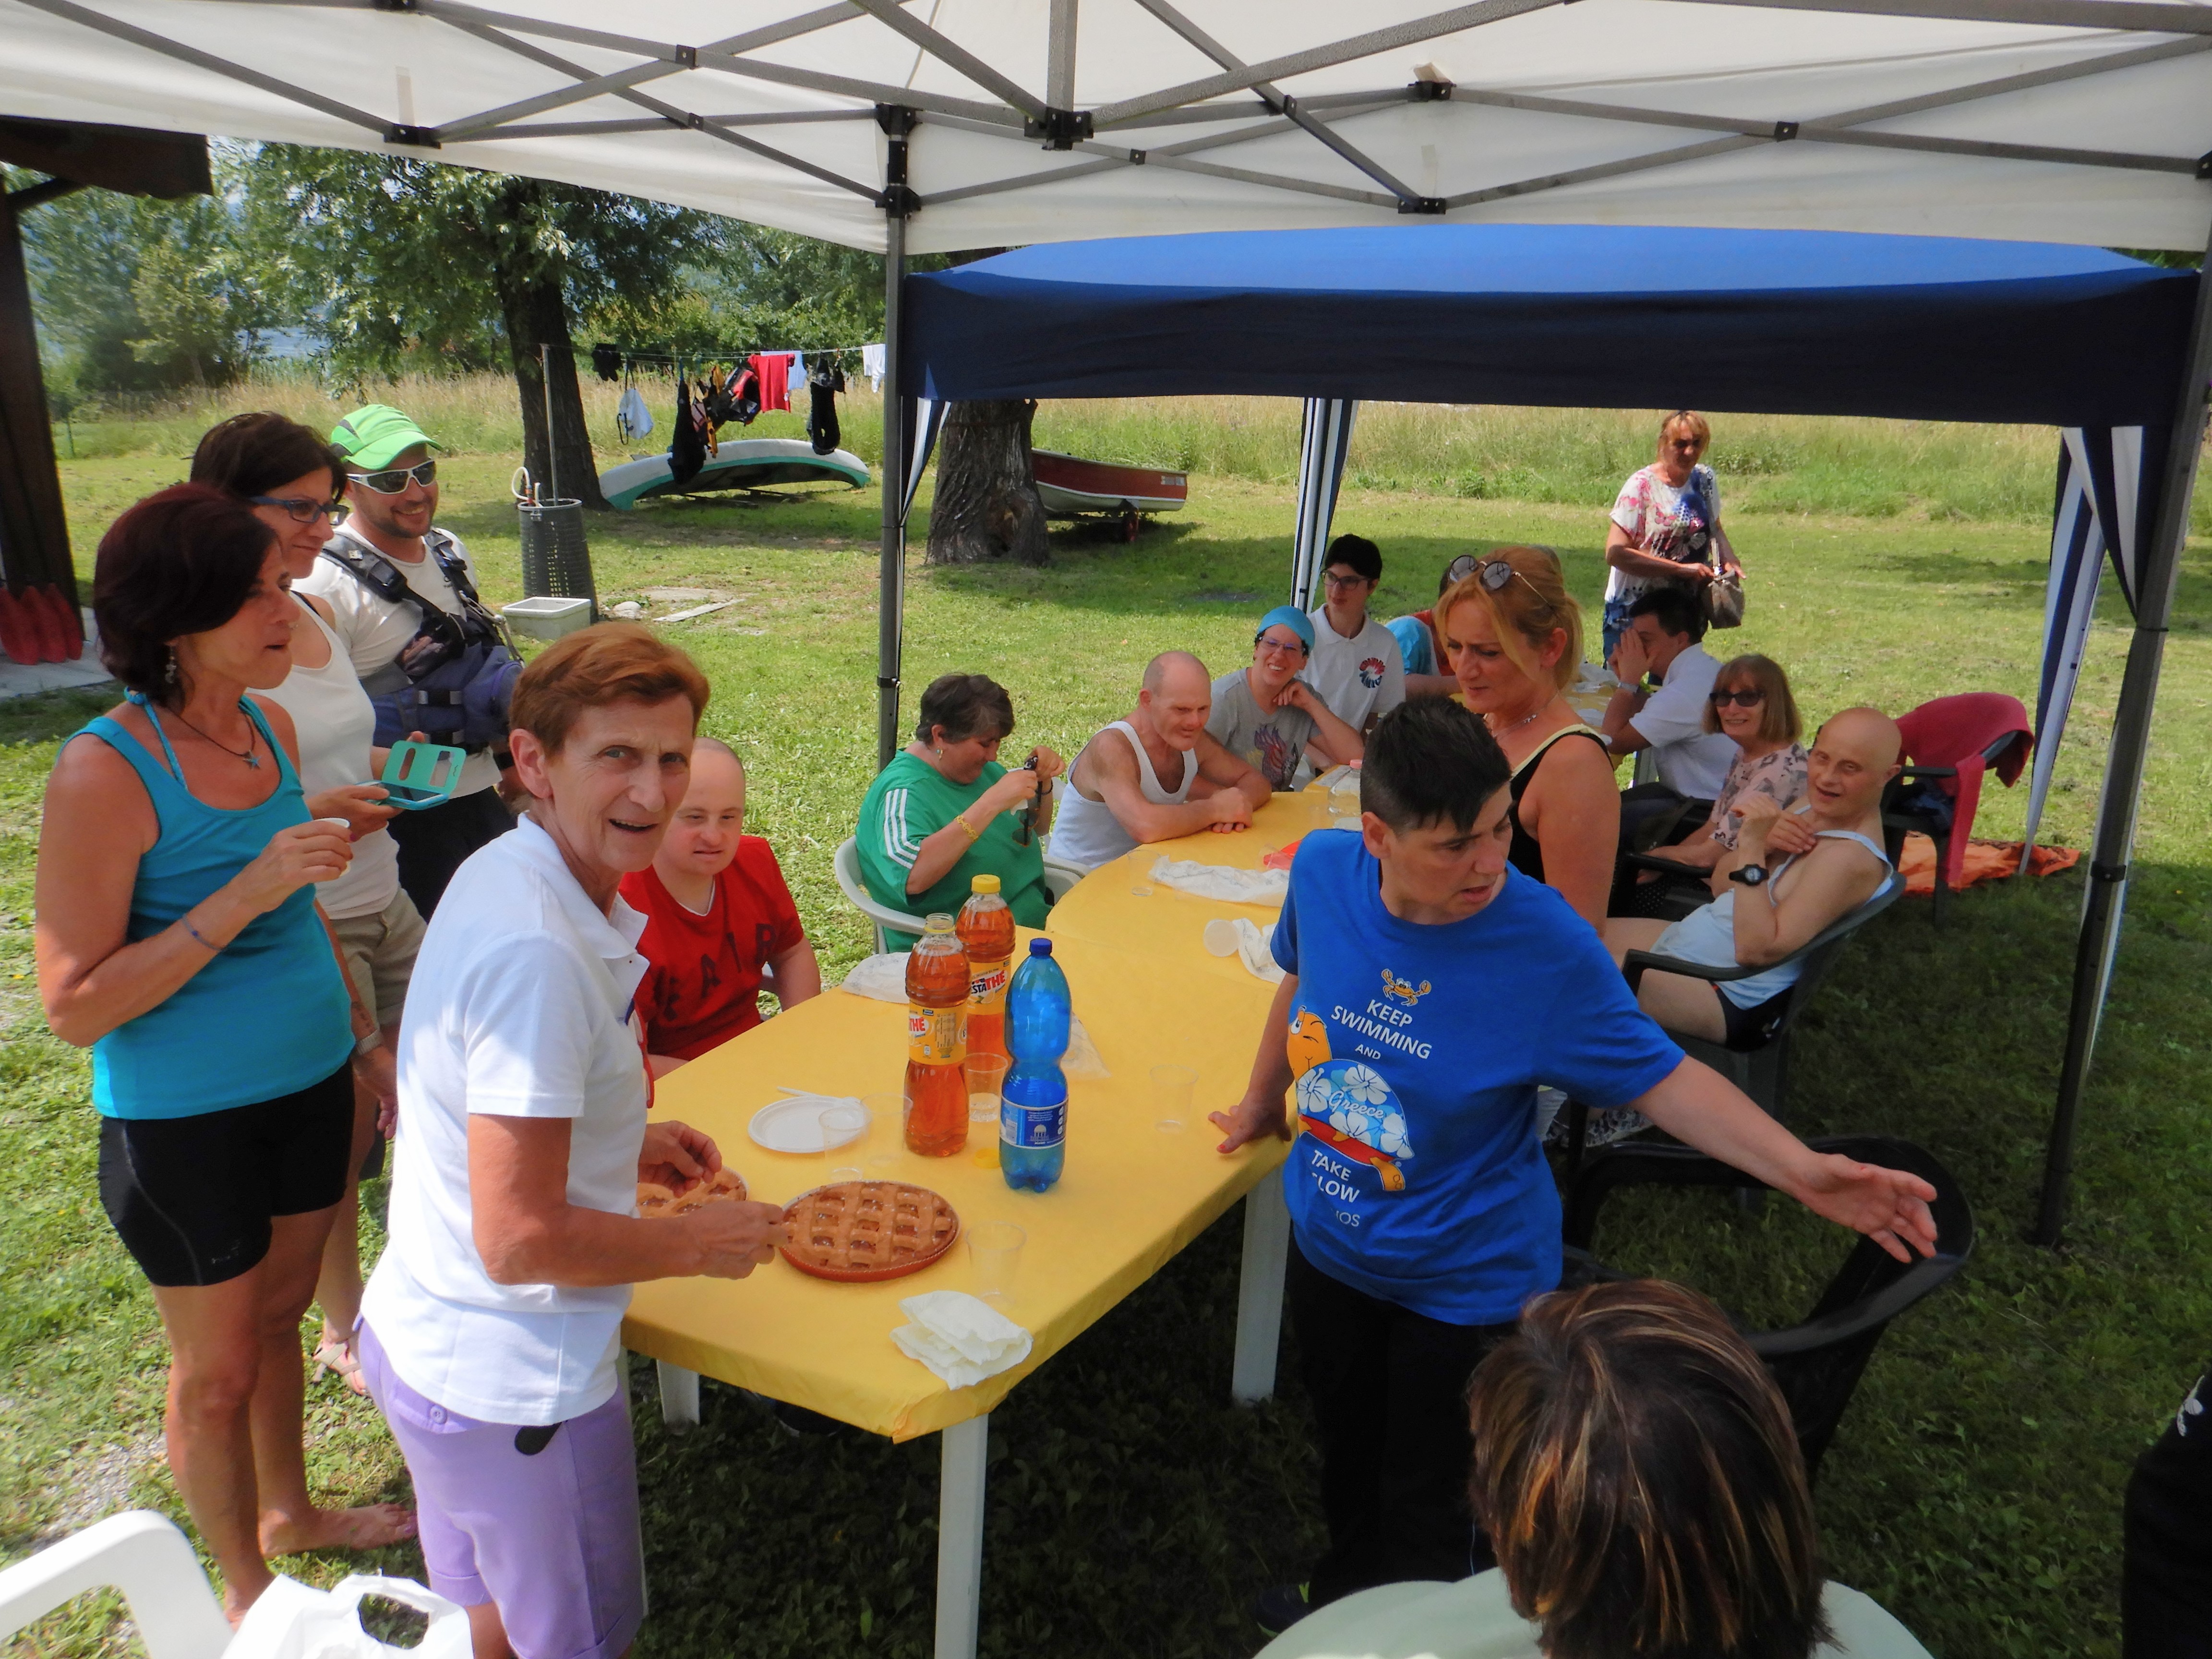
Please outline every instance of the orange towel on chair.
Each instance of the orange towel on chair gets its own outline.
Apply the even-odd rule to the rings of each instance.
[[[1970,841],[1965,847],[1957,887],[1964,888],[1980,882],[2009,877],[2019,872],[2022,843]],[[1906,878],[1906,894],[1929,897],[1935,891],[1935,846],[1930,837],[1915,833],[1906,835],[1899,867]],[[2034,848],[2028,874],[2039,878],[2072,867],[2081,856],[2078,848],[2039,846]]]

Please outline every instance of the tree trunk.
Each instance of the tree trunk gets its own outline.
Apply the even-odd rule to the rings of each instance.
[[[600,489],[580,397],[565,299],[557,271],[534,277],[511,278],[506,270],[494,270],[519,393],[524,437],[524,465],[546,495],[580,501],[586,509],[611,510]],[[549,345],[553,429],[550,451],[546,425],[546,389],[539,345]]]
[[[1041,565],[1048,559],[1044,510],[1035,484],[1030,451],[1030,434],[1036,404],[1032,399],[955,403],[949,406],[939,439],[936,488],[931,511],[927,558],[931,564],[1010,560]]]

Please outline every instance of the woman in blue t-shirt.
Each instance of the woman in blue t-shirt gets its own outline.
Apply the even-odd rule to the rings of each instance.
[[[1295,862],[1273,951],[1284,971],[1243,1101],[1214,1117],[1226,1152],[1267,1133],[1289,1138],[1284,1096],[1294,1087],[1300,1134],[1284,1172],[1292,1230],[1288,1295],[1318,1424],[1329,1548],[1306,1585],[1277,1587],[1261,1599],[1261,1624],[1277,1630],[1310,1607],[1381,1582],[1464,1577],[1476,1565],[1462,1490],[1469,1449],[1462,1395],[1469,1373],[1534,1296],[1557,1287],[1561,1262],[1559,1203],[1537,1138],[1534,1091],[1540,1079],[1598,1109],[1633,1105],[1671,1133],[1876,1240],[1899,1259],[1932,1249],[1931,1190],[1916,1176],[1812,1152],[1717,1074],[1684,1054],[1637,1006],[1601,942],[1553,889],[1510,869],[1509,766],[1480,718],[1449,702],[1421,699],[1390,713],[1370,738],[1362,772],[1362,834],[1308,836]]]
[[[355,1075],[379,1098],[392,1093],[392,1055],[344,977],[312,886],[345,870],[351,842],[344,821],[311,817],[299,781],[295,726],[281,705],[249,697],[287,679],[297,613],[276,538],[249,507],[204,484],[162,490],[124,513],[99,544],[93,596],[102,659],[127,697],[65,743],[47,786],[36,878],[40,989],[51,1029],[69,1043],[93,1048],[93,1102],[100,1115],[99,1195],[116,1232],[149,1279],[173,1352],[165,1434],[176,1486],[225,1578],[226,1610],[237,1618],[272,1580],[264,1557],[310,1549],[378,1547],[414,1535],[413,1516],[397,1504],[325,1510],[310,1502],[303,1465],[300,1328],[349,1170]]]

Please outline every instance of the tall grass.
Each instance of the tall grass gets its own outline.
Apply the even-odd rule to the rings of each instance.
[[[2057,438],[2051,428],[1801,416],[1718,416],[1710,456],[1732,511],[2030,523],[2049,517]],[[1376,403],[1360,407],[1346,472],[1349,486],[1455,497],[1587,505],[1609,501],[1624,477],[1652,459],[1659,411]],[[455,453],[520,454],[522,423],[514,382],[500,375],[425,376],[341,387],[323,384],[305,364],[265,365],[234,385],[56,428],[57,449],[85,459],[137,454],[186,455],[209,423],[244,409],[272,408],[323,430],[362,401],[388,402],[405,409]],[[1036,444],[1099,459],[1280,484],[1294,477],[1299,446],[1300,405],[1289,398],[1230,398],[1045,401],[1036,416]],[[665,378],[640,382],[659,426],[653,436],[625,447],[613,425],[619,386],[586,376],[582,389],[588,423],[604,465],[665,445],[674,389]],[[865,389],[848,395],[841,408],[844,446],[873,465],[880,460],[880,401]],[[804,436],[802,413],[763,415],[750,435]],[[2198,492],[2194,528],[2212,533],[2212,490]]]

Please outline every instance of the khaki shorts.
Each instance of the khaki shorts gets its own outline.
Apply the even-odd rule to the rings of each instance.
[[[398,1022],[425,927],[411,899],[400,889],[382,910],[332,921],[331,925],[339,945],[355,992],[365,1006],[373,1010],[380,1028]]]

